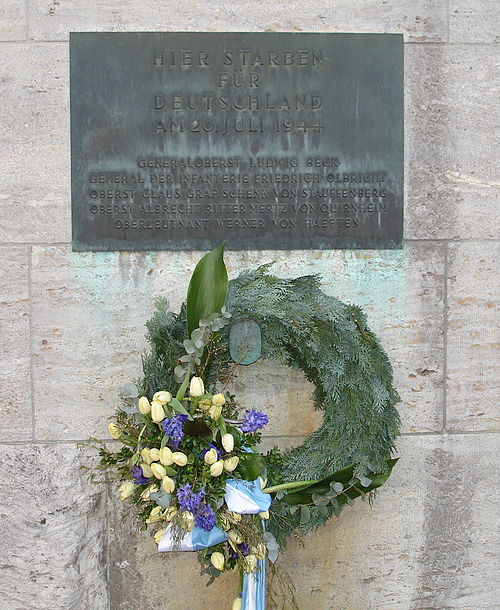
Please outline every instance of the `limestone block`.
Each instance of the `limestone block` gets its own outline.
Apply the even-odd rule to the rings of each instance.
[[[497,102],[498,90],[499,58],[496,49],[491,46],[410,45],[406,47],[406,110],[405,127],[406,171],[405,238],[496,238],[499,234],[497,215],[500,178],[497,150],[499,111]]]
[[[500,414],[498,407],[498,381],[500,374],[498,351],[500,341],[498,304],[500,300],[500,292],[497,277],[500,248],[498,242],[484,243],[449,244],[448,312],[448,356],[447,425],[450,430],[499,430]]]
[[[293,540],[280,561],[295,583],[298,606],[303,610],[410,610],[438,609],[469,610],[473,608],[494,609],[497,603],[496,574],[500,568],[497,550],[500,540],[497,521],[499,471],[490,465],[498,451],[498,435],[459,435],[452,437],[426,436],[404,437],[399,444],[401,458],[387,484],[378,491],[372,509],[365,503],[359,501],[321,529],[303,539],[305,546]]]
[[[177,253],[73,253],[68,246],[35,247],[33,254],[33,312],[35,408],[37,420],[36,434],[38,439],[84,439],[90,436],[106,437],[107,418],[114,414],[114,410],[120,403],[118,395],[120,386],[141,376],[141,354],[145,346],[145,323],[152,313],[154,300],[159,296],[169,297],[173,311],[178,311],[187,290],[187,281],[201,253]]]
[[[32,420],[30,366],[29,294],[28,285],[28,247],[5,246],[0,248],[0,343],[2,347],[2,356],[0,360],[0,441],[21,441],[32,438]]]
[[[69,31],[124,31],[128,30],[227,31],[329,31],[352,32],[403,32],[408,40],[425,42],[432,41],[442,41],[446,39],[446,5],[428,0],[416,0],[405,5],[397,0],[326,0],[312,0],[306,3],[299,0],[241,0],[237,5],[227,0],[218,1],[204,0],[194,3],[169,3],[168,7],[154,0],[148,0],[141,4],[128,0],[121,2],[119,7],[111,0],[100,0],[91,4],[70,0],[63,2],[52,2],[48,0],[32,0],[29,5],[30,37],[37,40],[67,40]]]
[[[0,5],[0,41],[22,40],[26,38],[26,15],[25,0],[11,0],[8,2],[2,2]]]
[[[84,460],[88,460],[86,453],[72,445],[2,445],[2,452],[0,518],[0,534],[2,542],[2,577],[0,581],[0,594],[4,610],[26,610],[31,607],[40,610],[78,610],[82,609],[103,610],[108,609],[107,598],[105,556],[105,535],[106,523],[104,495],[98,485],[90,485],[80,467]]]
[[[499,29],[500,23],[498,8],[498,2],[495,0],[450,0],[450,8],[449,26],[450,42],[459,43],[496,43],[500,41]]]
[[[0,242],[39,242],[70,241],[70,171],[69,126],[68,50],[65,44],[7,44],[0,44],[0,81],[2,85],[2,120],[0,124],[0,163],[2,170],[0,177]]]

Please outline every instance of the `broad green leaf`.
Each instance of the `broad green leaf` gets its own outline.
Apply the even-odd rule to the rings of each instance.
[[[240,454],[240,459],[237,471],[241,476],[245,480],[252,481],[256,479],[261,475],[262,469],[262,455],[255,453],[246,453],[243,455]]]
[[[182,404],[178,399],[174,398],[168,403],[177,413],[179,413],[188,416],[191,421],[192,417],[185,407]]]
[[[228,280],[227,271],[223,260],[224,244],[206,254],[197,264],[190,281],[188,289],[186,308],[188,337],[198,327],[201,319],[210,317],[213,313],[220,312],[225,303],[228,290]]]
[[[385,472],[376,474],[370,474],[371,482],[369,486],[362,488],[356,485],[352,486],[348,483],[354,476],[355,465],[353,464],[331,474],[317,482],[293,492],[288,493],[284,496],[282,501],[288,504],[297,505],[311,504],[313,501],[313,495],[316,496],[327,494],[330,490],[330,482],[343,482],[344,490],[336,499],[340,505],[347,503],[348,499],[354,500],[356,497],[363,496],[384,484],[390,475],[393,467],[398,460],[396,459],[387,460],[387,468]]]

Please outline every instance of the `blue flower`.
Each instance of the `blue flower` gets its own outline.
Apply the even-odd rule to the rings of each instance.
[[[253,409],[251,410],[246,410],[246,414],[243,422],[240,426],[241,431],[245,433],[255,432],[257,430],[265,426],[269,421],[267,416],[263,413],[259,411]]]
[[[184,423],[188,420],[188,415],[178,414],[173,417],[164,419],[161,424],[162,429],[169,438],[169,443],[173,448],[177,449],[180,443],[184,436]]]
[[[203,486],[198,493],[194,493],[191,484],[187,483],[177,490],[177,499],[182,511],[191,511],[196,516],[199,511],[200,505],[203,501],[205,496],[205,489]]]
[[[132,472],[134,479],[134,483],[137,485],[144,485],[148,483],[149,479],[144,476],[143,473],[141,466],[135,465],[132,470]]]
[[[242,555],[245,557],[250,554],[250,546],[246,543],[242,543],[237,545]],[[230,556],[233,558],[238,558],[239,554],[235,551],[231,550]]]
[[[216,516],[211,506],[207,504],[203,504],[200,509],[198,514],[195,518],[195,525],[206,531],[210,531],[215,527],[216,523]]]
[[[216,524],[216,516],[211,506],[204,502],[206,492],[203,486],[198,493],[194,493],[191,484],[187,483],[177,490],[177,499],[182,511],[188,511],[192,512],[195,518],[195,525],[206,531],[211,531]]]

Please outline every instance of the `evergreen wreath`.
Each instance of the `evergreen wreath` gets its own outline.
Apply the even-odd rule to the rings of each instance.
[[[387,480],[397,460],[391,458],[400,423],[395,405],[400,400],[393,386],[391,364],[360,309],[321,292],[319,275],[284,280],[269,273],[270,264],[243,273],[228,283],[222,246],[203,256],[192,275],[186,300],[177,315],[170,310],[167,299],[158,299],[152,319],[146,323],[149,350],[143,357],[143,379],[122,387],[123,404],[108,427],[111,436],[124,446],[118,451],[100,446],[100,470],[113,473],[120,482],[120,499],[131,500],[144,527],[163,527],[153,534],[160,551],[199,550],[203,570],[213,578],[226,569],[240,568],[242,588],[232,608],[250,610],[265,608],[265,562],[275,562],[279,547],[284,548],[290,533],[314,530],[359,497],[366,499]],[[252,363],[260,356],[301,370],[314,386],[314,408],[323,412],[323,423],[300,447],[282,452],[276,447],[265,455],[259,454],[260,429],[269,422],[266,415],[255,409],[247,409],[243,418],[237,401],[226,389],[238,365]],[[257,337],[251,358],[235,358],[233,332],[239,323],[250,321]]]

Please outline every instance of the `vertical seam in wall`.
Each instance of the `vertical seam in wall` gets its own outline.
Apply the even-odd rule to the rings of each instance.
[[[111,610],[111,602],[110,579],[110,529],[109,525],[110,521],[109,510],[109,487],[107,482],[105,485],[105,542],[106,549],[105,552],[105,560],[106,564],[105,568],[106,580],[106,584],[107,606],[108,610]]]
[[[447,10],[447,14],[446,29],[447,27],[446,36],[446,42],[450,42],[450,0],[447,0],[447,4],[446,8]]]
[[[443,298],[444,315],[443,316],[443,414],[442,431],[444,434],[447,430],[447,397],[448,375],[447,361],[448,345],[448,243],[443,243],[444,253],[444,266],[443,277],[444,281]]]
[[[24,4],[25,8],[25,40],[29,40],[29,0],[25,0]]]
[[[29,303],[28,307],[29,327],[29,351],[30,367],[29,365],[30,379],[31,405],[31,437],[32,441],[35,441],[36,428],[35,407],[34,375],[33,358],[34,349],[33,344],[33,307],[32,274],[32,246],[28,246],[28,299]]]

